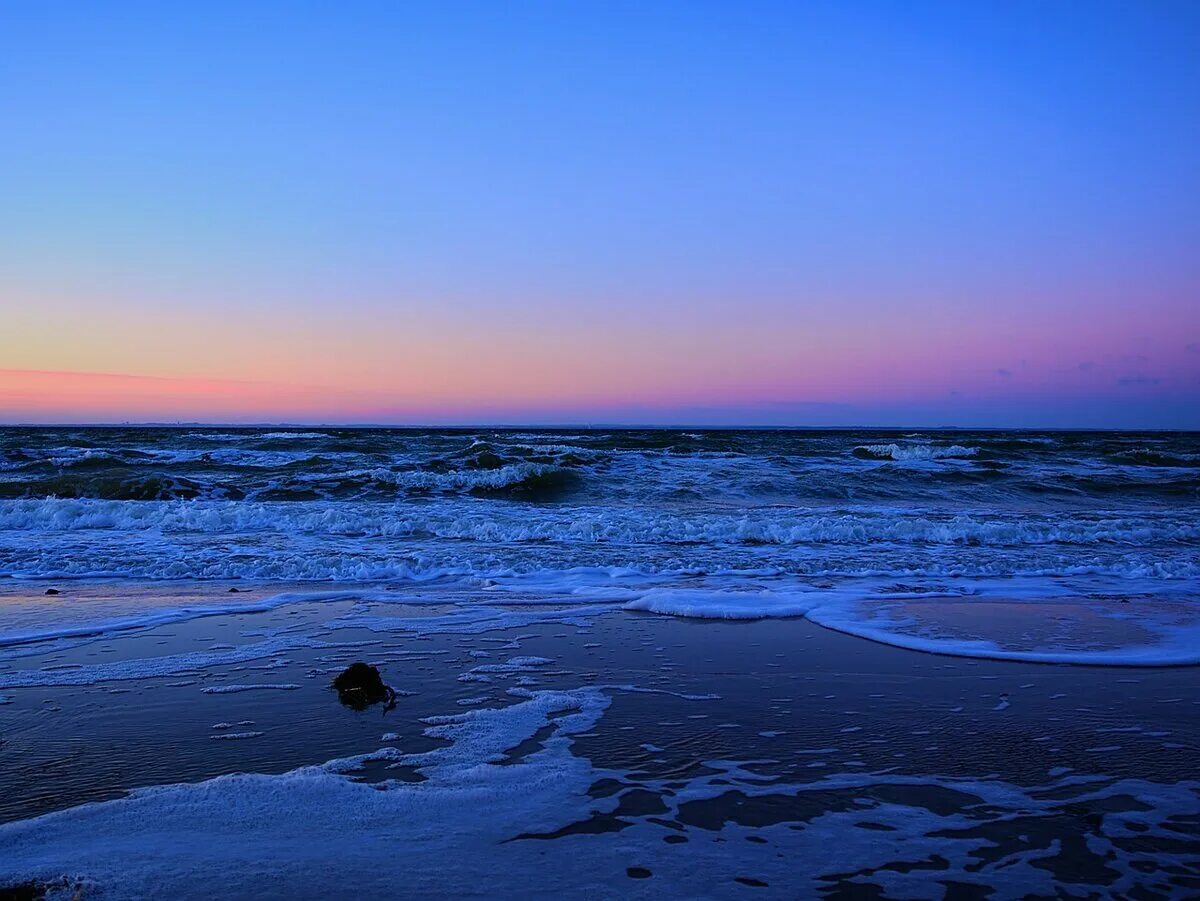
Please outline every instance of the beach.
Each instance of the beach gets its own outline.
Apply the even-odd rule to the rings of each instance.
[[[54,897],[432,897],[1010,897],[1102,894],[1183,898],[1200,888],[1199,532],[1194,515],[1199,467],[1196,436],[1149,433],[721,432],[176,429],[3,430],[0,517],[0,884]],[[355,661],[375,666],[396,697],[355,710],[331,685]]]

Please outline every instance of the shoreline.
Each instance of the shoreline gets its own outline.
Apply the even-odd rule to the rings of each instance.
[[[557,838],[525,839],[551,867],[547,885],[569,895],[581,890],[564,863],[588,847],[636,894],[642,881],[622,874],[619,863],[688,882],[678,863],[706,849],[692,864],[723,867],[708,849],[734,841],[811,854],[789,844],[812,830],[811,798],[867,799],[871,817],[824,823],[825,841],[850,842],[869,835],[883,866],[908,860],[928,830],[971,829],[1005,845],[1016,840],[990,815],[975,823],[970,792],[999,809],[1024,797],[1005,817],[1064,792],[1080,828],[1106,834],[1142,808],[1117,802],[1105,785],[1174,793],[1171,811],[1200,797],[1189,781],[1200,752],[1200,721],[1189,669],[1122,669],[956,659],[866,642],[799,619],[713,621],[613,610],[573,622],[450,625],[444,607],[411,601],[365,609],[355,600],[336,600],[169,623],[4,662],[6,668],[85,666],[188,648],[248,644],[267,637],[327,635],[327,646],[294,645],[276,656],[197,668],[192,674],[2,690],[14,700],[0,711],[6,723],[25,723],[0,752],[24,763],[0,794],[8,798],[0,834],[47,863],[33,877],[50,876],[56,840],[72,861],[91,861],[100,884],[136,885],[136,872],[109,873],[98,863],[106,839],[77,831],[123,821],[146,804],[173,801],[154,816],[185,831],[200,827],[184,814],[233,778],[286,806],[269,815],[276,824],[289,803],[272,788],[300,781],[334,805],[364,803],[355,785],[378,785],[390,804],[416,804],[428,793],[497,792],[514,767],[538,786],[550,773],[577,772],[579,788],[541,791],[537,815]],[[400,695],[395,710],[347,711],[328,685],[336,671],[358,658],[376,664]],[[763,856],[738,853],[718,895],[747,889],[738,876],[767,884],[761,891],[789,893],[801,884]],[[527,828],[515,810],[506,839],[470,821],[458,825],[449,846],[496,861]],[[257,877],[277,866],[317,867],[312,834],[297,834],[294,846],[284,841],[229,889],[259,890]],[[219,846],[207,856],[189,850],[194,866],[228,867],[239,854]],[[909,841],[892,844],[870,825],[892,817]],[[367,769],[337,776],[327,762],[359,757]],[[639,857],[620,836],[658,832]],[[576,701],[588,709],[584,725],[563,732],[561,716],[580,716]],[[456,781],[482,765],[488,777],[471,789]],[[13,794],[14,784],[37,772],[32,795]],[[1078,866],[1088,852],[1061,851],[1062,867]],[[516,606],[514,612],[560,613],[560,605]],[[617,794],[591,793],[595,783],[616,779]],[[375,824],[400,842],[390,812]],[[516,884],[492,879],[499,894],[517,894]],[[382,887],[357,873],[366,896]],[[440,624],[431,631],[409,631],[418,620]],[[842,877],[845,888],[880,877]],[[544,715],[546,705],[566,704],[562,714]],[[0,877],[13,881],[18,865],[11,862]],[[27,819],[52,809],[63,811],[48,819]],[[232,797],[205,814],[217,818]],[[465,770],[446,762],[460,753]],[[354,625],[325,630],[350,616]],[[525,860],[524,849],[503,860]]]

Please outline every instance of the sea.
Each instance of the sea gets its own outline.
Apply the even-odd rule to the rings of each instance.
[[[179,426],[0,428],[0,884],[43,897],[874,897],[1186,897],[1200,890],[1200,433],[956,430],[415,429]],[[339,704],[330,680],[355,660],[375,665],[398,694],[394,706],[354,710]]]

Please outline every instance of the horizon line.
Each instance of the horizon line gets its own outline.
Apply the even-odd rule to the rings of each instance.
[[[482,429],[505,430],[641,430],[714,432],[719,431],[851,431],[860,430],[893,431],[921,430],[925,431],[1000,432],[1028,431],[1033,432],[1135,432],[1158,433],[1200,433],[1200,428],[1177,427],[1061,426],[969,426],[948,424],[932,425],[901,424],[881,425],[789,425],[753,424],[703,425],[683,423],[664,423],[646,424],[611,422],[577,422],[567,421],[548,423],[495,422],[433,423],[344,423],[289,421],[265,421],[240,423],[213,421],[131,421],[116,422],[65,421],[61,422],[14,422],[0,421],[0,428],[50,429],[71,428],[192,428],[239,429],[292,428],[362,430],[376,429],[409,430],[439,430],[444,431]]]

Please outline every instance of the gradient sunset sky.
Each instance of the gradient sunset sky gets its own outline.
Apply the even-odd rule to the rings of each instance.
[[[16,1],[0,10],[0,422],[137,421],[1031,426],[1200,428],[1200,2],[623,2],[69,3]]]

